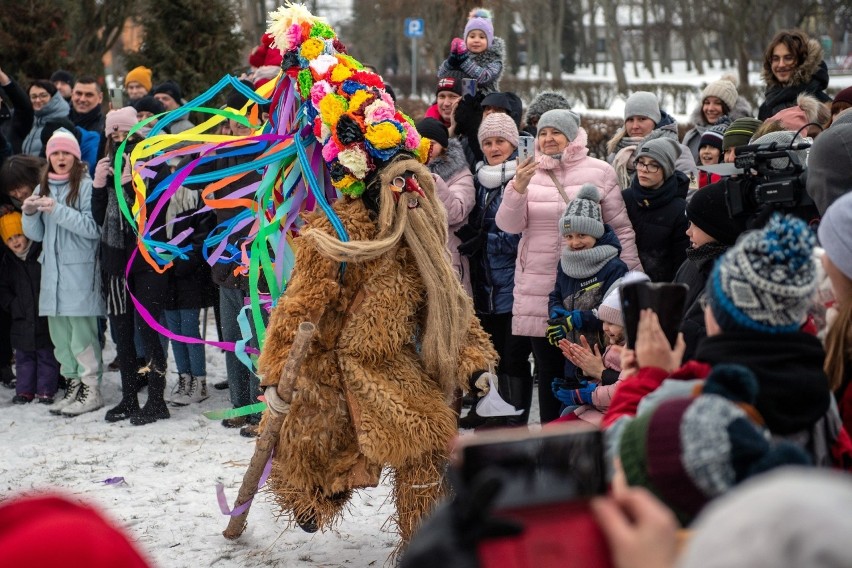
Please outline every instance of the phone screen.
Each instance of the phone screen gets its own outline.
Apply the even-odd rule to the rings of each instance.
[[[530,136],[520,136],[518,146],[518,164],[523,163],[528,158],[534,156],[534,138]]]
[[[503,482],[494,505],[494,511],[547,504],[569,502],[603,494],[607,488],[602,433],[595,428],[579,428],[572,424],[570,427],[553,427],[550,431],[531,434],[526,431],[519,435],[511,431],[478,434],[462,448],[459,471],[462,483],[471,485],[480,476],[496,476]]]
[[[661,326],[671,346],[675,345],[682,318],[688,287],[681,283],[663,283],[635,282],[621,287],[621,294],[622,310],[624,317],[626,346],[630,349],[634,349],[639,320],[639,315],[642,309],[652,309],[657,315]]]

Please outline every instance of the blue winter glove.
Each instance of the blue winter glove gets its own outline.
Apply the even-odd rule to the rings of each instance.
[[[549,315],[549,319],[554,319],[560,317],[568,316],[570,313],[570,311],[560,305],[556,305],[550,309]]]
[[[592,404],[592,394],[599,384],[595,383],[589,383],[585,381],[581,382],[581,387],[578,389],[570,389],[562,388],[557,378],[552,384],[553,395],[561,402],[567,406],[574,406],[586,404]]]

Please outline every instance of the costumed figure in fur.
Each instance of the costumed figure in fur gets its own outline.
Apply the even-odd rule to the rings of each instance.
[[[436,194],[434,178],[421,162],[428,156],[428,141],[421,140],[410,119],[396,110],[379,77],[348,56],[330,28],[300,6],[287,6],[271,14],[270,34],[284,55],[279,82],[293,81],[304,100],[303,109],[311,119],[331,183],[343,194],[332,206],[336,219],[324,212],[310,213],[294,242],[295,264],[288,284],[272,311],[257,366],[269,407],[260,428],[269,423],[269,412],[285,413],[268,484],[284,515],[308,530],[329,528],[338,518],[355,489],[377,485],[382,468],[388,467],[393,478],[397,528],[405,543],[444,491],[443,475],[448,455],[448,444],[456,433],[457,416],[450,404],[455,389],[468,390],[468,378],[495,363],[497,356],[451,266],[447,248],[447,215]],[[312,321],[318,326],[288,406],[274,394],[300,322]],[[334,221],[340,221],[349,240],[342,239]]]

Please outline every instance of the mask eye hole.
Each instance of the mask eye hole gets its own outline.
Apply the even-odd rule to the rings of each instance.
[[[391,183],[394,187],[401,189],[405,188],[406,179],[400,176],[394,177]]]

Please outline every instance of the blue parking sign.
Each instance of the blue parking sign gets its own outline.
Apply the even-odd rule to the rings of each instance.
[[[406,37],[416,38],[423,37],[424,33],[424,20],[421,18],[406,18],[404,22],[404,32]]]

